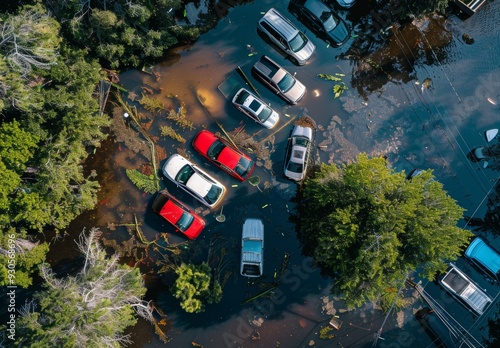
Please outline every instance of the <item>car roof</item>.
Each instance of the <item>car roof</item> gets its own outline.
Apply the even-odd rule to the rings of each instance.
[[[306,148],[300,145],[294,145],[292,148],[290,160],[295,163],[304,163],[305,160]]]
[[[481,238],[477,236],[468,247],[465,252],[466,256],[479,262],[485,267],[495,274],[498,274],[500,270],[500,255],[497,251],[492,248]]]
[[[202,176],[199,173],[195,172],[189,179],[186,184],[186,186],[195,192],[203,197],[207,195],[213,185]]]
[[[320,1],[316,0],[307,0],[304,5],[304,7],[314,14],[317,18],[321,18],[322,13],[326,11],[331,12],[333,11],[330,8]]]
[[[295,27],[280,13],[275,9],[271,7],[266,13],[260,21],[264,20],[272,26],[284,36],[286,40],[290,41],[292,39],[298,34],[299,30]]]

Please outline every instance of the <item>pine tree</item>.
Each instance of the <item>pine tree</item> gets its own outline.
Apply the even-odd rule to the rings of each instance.
[[[332,292],[344,296],[348,306],[359,306],[367,300],[374,300],[388,287],[399,288],[408,274],[419,268],[421,276],[432,279],[437,272],[446,269],[446,261],[456,259],[472,233],[456,226],[458,220],[462,218],[463,209],[443,190],[442,184],[435,180],[432,171],[428,170],[408,181],[403,173],[397,173],[388,168],[383,158],[370,158],[361,153],[355,162],[341,166],[323,164],[315,176],[306,181],[300,194],[299,206],[301,239],[313,252],[314,257],[325,273],[333,276]]]

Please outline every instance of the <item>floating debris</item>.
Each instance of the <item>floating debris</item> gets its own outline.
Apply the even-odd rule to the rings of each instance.
[[[262,206],[262,208],[265,208],[270,205],[268,204],[264,204],[266,205]]]
[[[473,38],[468,34],[464,33],[462,36],[462,38],[465,43],[470,45],[474,43],[475,42],[474,38]]]
[[[493,99],[489,97],[488,96],[487,101],[493,105],[497,105],[497,102]]]
[[[234,188],[239,186],[237,184],[233,184],[232,187]]]

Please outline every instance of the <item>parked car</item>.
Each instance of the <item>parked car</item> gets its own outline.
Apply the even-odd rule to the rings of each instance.
[[[225,188],[222,184],[185,158],[177,153],[167,159],[162,169],[163,173],[167,178],[175,183],[179,187],[210,208],[214,208],[222,199],[225,192]]]
[[[358,1],[356,0],[337,0],[338,5],[346,9],[348,9],[352,7]]]
[[[489,275],[495,282],[500,282],[500,254],[496,250],[491,247],[480,237],[476,237],[472,242],[467,248],[464,253],[465,257],[469,260],[476,266],[485,273]]]
[[[192,144],[195,150],[207,159],[232,176],[239,180],[243,181],[248,178],[254,169],[255,163],[252,159],[237,149],[227,141],[207,130],[202,130],[194,137]]]
[[[249,91],[242,87],[234,96],[232,100],[232,104],[240,111],[245,114],[249,117],[256,122],[269,129],[273,128],[277,124],[279,120],[279,114],[270,107],[260,99],[253,94]]]
[[[416,319],[432,339],[436,347],[441,348],[455,348],[459,347],[459,341],[455,334],[451,331],[448,328],[440,318],[436,314],[433,310],[428,307],[424,307],[416,312],[415,315]]]
[[[189,208],[184,205],[165,190],[159,192],[154,201],[152,206],[153,210],[171,224],[176,227],[176,229],[190,239],[196,239],[205,227],[205,222],[201,217],[196,214]]]
[[[306,87],[292,75],[278,64],[270,58],[266,56],[262,56],[259,61],[254,64],[252,71],[259,80],[274,92],[291,104],[297,104],[303,97],[306,91]]]
[[[439,284],[454,297],[474,311],[477,315],[482,315],[493,299],[477,286],[478,285],[457,267],[454,264],[450,263],[450,267],[446,274],[438,280]]]
[[[244,221],[242,233],[242,244],[241,259],[240,274],[249,277],[260,277],[263,273],[263,268],[264,236],[264,226],[261,219],[249,218]]]
[[[313,138],[313,129],[309,127],[304,127],[299,125],[295,125],[288,140],[285,156],[284,165],[284,175],[291,180],[299,181],[305,178],[310,156]]]
[[[334,11],[320,0],[291,0],[289,4],[290,11],[302,22],[312,30],[319,36],[327,40],[332,45],[338,47],[342,46],[350,37],[350,30],[342,18],[337,15]]]
[[[266,13],[258,22],[258,29],[272,42],[280,49],[288,55],[293,63],[299,65],[304,65],[311,57],[316,48],[314,44],[310,41],[306,35],[299,30],[284,16],[275,9],[271,8]]]

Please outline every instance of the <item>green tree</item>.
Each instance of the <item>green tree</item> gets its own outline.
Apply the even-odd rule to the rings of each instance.
[[[98,243],[100,232],[93,228],[87,235],[83,231],[78,246],[85,257],[83,267],[77,275],[64,278],[57,278],[46,264],[41,266],[41,273],[45,283],[45,290],[35,294],[35,300],[27,304],[21,311],[22,315],[18,323],[16,339],[19,346],[32,347],[118,347],[130,342],[129,335],[122,334],[126,328],[136,323],[136,314],[152,322],[152,312],[149,304],[141,299],[146,292],[141,275],[138,269],[119,264],[118,254],[108,258],[104,249]]]
[[[26,288],[32,284],[32,273],[37,270],[38,265],[45,261],[45,256],[49,248],[47,243],[35,243],[28,240],[25,233],[17,231],[12,227],[0,233],[0,286],[14,285]],[[8,267],[10,243],[11,239],[14,243],[14,249],[15,273],[11,274],[11,277],[8,276]]]
[[[437,271],[443,271],[446,267],[445,261],[456,259],[472,234],[456,226],[457,221],[462,217],[463,210],[443,189],[442,184],[434,180],[432,171],[428,170],[410,180],[406,180],[404,173],[397,173],[388,168],[383,158],[368,158],[366,154],[360,154],[354,163],[339,166],[322,164],[315,176],[306,180],[300,194],[299,207],[299,224],[301,239],[312,251],[314,258],[326,273],[333,276],[332,292],[344,296],[348,306],[359,306],[367,300],[374,300],[388,288],[399,288],[408,274],[418,268],[422,276],[432,280]]]
[[[83,2],[78,0],[48,0],[51,9],[56,17],[63,23],[63,27],[70,40],[80,47],[85,47],[93,50],[93,55],[99,58],[105,67],[118,68],[126,66],[137,66],[144,61],[161,57],[165,50],[180,42],[195,40],[199,35],[199,30],[193,27],[176,25],[174,16],[176,11],[182,7],[182,2],[178,0],[160,0],[156,1],[142,0],[133,1],[123,0],[100,1],[92,0]]]
[[[182,263],[176,270],[178,277],[175,282],[172,292],[177,299],[181,300],[181,306],[187,313],[196,313],[204,311],[205,304],[218,303],[222,297],[222,289],[220,283],[211,276],[211,268],[205,261],[202,264],[198,265]]]

